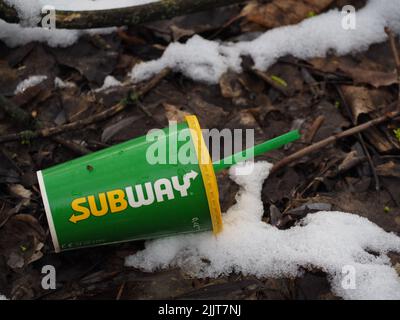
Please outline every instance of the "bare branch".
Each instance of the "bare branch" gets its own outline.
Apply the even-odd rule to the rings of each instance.
[[[246,1],[244,0],[159,0],[161,1],[131,7],[111,9],[107,10],[79,11],[56,11],[56,27],[62,29],[84,29],[130,25],[136,25],[152,21],[168,19],[176,16],[198,12],[218,7],[230,5]],[[3,0],[0,0],[0,18],[11,23],[16,23],[19,21],[17,13],[14,9],[5,4]]]

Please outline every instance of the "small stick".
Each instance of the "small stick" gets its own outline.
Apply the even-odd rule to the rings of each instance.
[[[116,300],[120,300],[125,287],[126,282],[124,281],[120,287],[117,294],[116,299]]]
[[[396,39],[395,36],[391,30],[387,27],[385,27],[385,31],[388,36],[391,48],[395,63],[396,67],[398,84],[398,108],[400,111],[400,58],[396,43]]]
[[[55,142],[71,150],[77,154],[80,155],[86,155],[91,153],[93,152],[89,149],[77,143],[72,142],[57,136],[50,138]]]
[[[140,5],[136,5],[120,8],[115,8],[103,10],[73,11],[68,11],[56,10],[56,27],[62,29],[85,29],[109,27],[129,25],[136,25],[159,20],[169,19],[174,17],[203,11],[244,2],[246,0],[161,0]],[[18,23],[20,19],[16,10],[5,2],[4,0],[0,0],[0,18],[10,23]]]
[[[255,69],[251,69],[252,72],[262,80],[269,84],[270,85],[275,89],[279,91],[286,96],[290,96],[289,95],[287,88],[279,84],[275,81],[266,73]]]
[[[314,121],[309,130],[305,136],[305,142],[308,143],[312,143],[313,139],[325,120],[325,117],[323,116],[318,116]]]
[[[323,148],[335,142],[340,139],[356,134],[376,125],[377,125],[400,116],[400,109],[395,111],[389,112],[382,116],[374,119],[367,122],[344,131],[331,136],[325,139],[315,143],[296,152],[286,157],[280,161],[275,164],[271,171],[271,172],[275,172],[289,164],[305,156]]]

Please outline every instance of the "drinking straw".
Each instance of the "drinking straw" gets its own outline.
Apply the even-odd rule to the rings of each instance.
[[[298,130],[294,130],[287,133],[252,147],[229,156],[221,160],[214,162],[213,165],[215,172],[218,172],[222,170],[230,167],[238,163],[263,154],[272,150],[278,149],[287,144],[299,139],[301,136]]]

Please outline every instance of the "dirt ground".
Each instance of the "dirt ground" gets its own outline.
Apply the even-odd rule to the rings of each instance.
[[[85,36],[69,48],[51,48],[44,44],[32,43],[12,49],[0,42],[0,95],[13,105],[13,112],[4,107],[5,102],[0,100],[0,137],[26,130],[55,127],[89,118],[118,104],[124,103],[124,110],[87,126],[79,126],[49,137],[34,137],[31,133],[0,145],[0,292],[13,299],[338,299],[332,294],[325,274],[318,269],[304,270],[304,276],[294,279],[258,279],[237,274],[217,279],[192,279],[179,270],[146,273],[124,266],[124,257],[143,248],[143,241],[78,250],[59,254],[54,252],[36,178],[36,171],[147,133],[150,129],[167,127],[169,120],[182,120],[186,113],[197,114],[203,128],[255,128],[257,143],[293,129],[300,129],[302,140],[260,158],[274,163],[311,144],[391,111],[398,95],[398,88],[393,55],[389,42],[371,46],[366,52],[344,57],[330,56],[306,61],[287,56],[281,59],[264,73],[253,72],[251,59],[244,59],[244,73],[225,73],[218,86],[194,82],[177,73],[165,72],[153,81],[135,85],[127,84],[95,93],[109,74],[124,82],[132,66],[140,61],[158,58],[170,41],[184,41],[195,33],[209,39],[235,40],[240,36],[249,39],[261,31],[307,18],[304,14],[282,17],[278,15],[260,16],[261,10],[235,20],[243,7],[236,6],[126,29],[109,35]],[[280,228],[288,228],[312,211],[337,209],[366,217],[386,230],[400,233],[400,130],[400,120],[384,123],[320,149],[273,173],[263,187],[264,220]],[[235,201],[236,186],[224,172],[218,175],[222,208],[226,211]],[[46,291],[41,288],[41,267],[47,264],[55,265],[57,272],[57,290]],[[12,93],[21,80],[36,74],[47,75],[47,80],[16,95]],[[313,14],[341,5],[343,1],[323,1],[328,5],[313,8]],[[54,86],[55,77],[71,82],[74,86],[61,89]],[[400,256],[392,254],[391,258],[400,273]],[[362,7],[363,1],[352,1]]]

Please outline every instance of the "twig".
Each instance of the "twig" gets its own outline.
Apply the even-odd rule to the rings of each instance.
[[[270,77],[267,73],[254,69],[250,69],[252,72],[262,80],[269,84],[270,85],[275,89],[279,91],[286,96],[290,96],[289,95],[287,88],[273,80],[271,76]]]
[[[82,155],[86,155],[93,152],[93,151],[77,143],[72,142],[57,136],[51,138],[53,141],[71,150],[77,154]]]
[[[382,116],[367,122],[344,131],[331,136],[325,139],[315,143],[296,152],[286,157],[280,161],[276,163],[272,169],[272,172],[276,172],[276,171],[297,160],[305,156],[323,148],[335,142],[340,139],[356,134],[376,125],[377,125],[400,116],[400,110],[396,110],[388,113]]]
[[[85,119],[80,120],[59,126],[47,128],[42,128],[35,131],[29,130],[7,135],[0,136],[0,143],[8,142],[13,141],[43,137],[48,137],[56,135],[64,132],[76,130],[86,127],[92,124],[106,119],[113,116],[118,113],[126,109],[128,104],[124,102],[120,102],[115,105],[105,110]],[[165,69],[162,71],[152,79],[144,85],[139,88],[136,92],[136,99],[137,99],[145,95],[165,77],[169,74],[170,70],[169,69]]]
[[[390,29],[386,27],[385,30],[389,38],[389,40],[391,48],[395,63],[396,67],[398,84],[398,108],[400,111],[400,58],[396,43],[396,39],[394,34],[393,33]]]
[[[304,139],[306,143],[312,143],[313,140],[316,134],[324,122],[325,121],[325,117],[323,116],[318,116],[314,121],[309,130],[306,134]]]
[[[126,281],[124,281],[121,285],[118,291],[116,298],[116,300],[120,300],[125,287]]]
[[[130,25],[135,25],[158,20],[168,19],[176,16],[198,12],[218,7],[244,2],[246,0],[159,0],[161,1],[152,2],[145,4],[128,7],[103,10],[81,11],[66,11],[56,10],[56,27],[66,29],[84,29],[106,27]],[[11,23],[17,23],[19,20],[17,11],[5,4],[3,0],[0,0],[0,18]]]
[[[25,127],[38,129],[43,127],[43,125],[39,120],[33,119],[31,115],[26,111],[18,106],[10,100],[1,95],[0,96],[0,107],[11,119],[14,123]],[[68,148],[76,153],[80,155],[85,155],[92,152],[92,151],[84,147],[73,142],[67,140],[60,137],[52,137],[52,140]],[[11,163],[15,163],[9,159]],[[21,174],[21,170],[19,169],[19,170]]]

